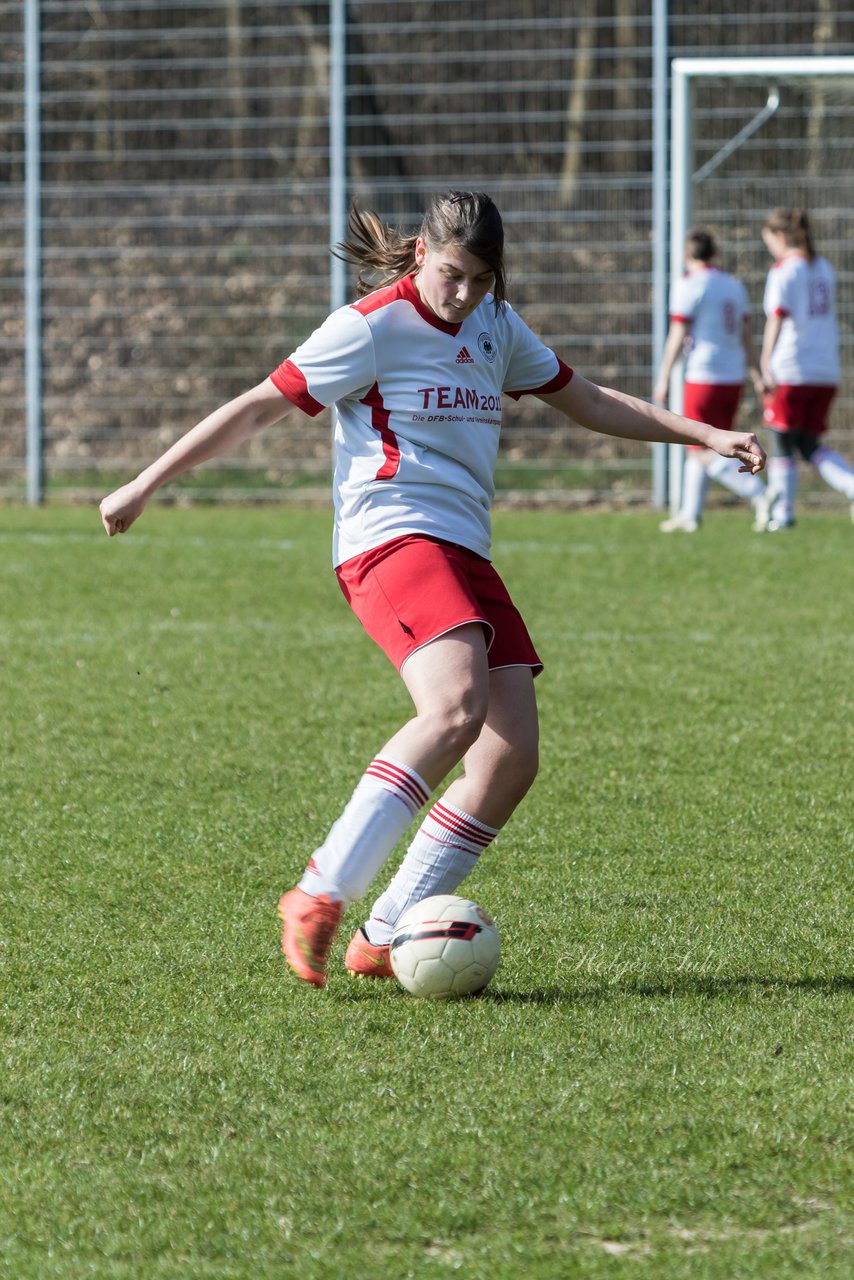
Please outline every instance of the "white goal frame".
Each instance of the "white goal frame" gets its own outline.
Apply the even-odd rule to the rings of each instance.
[[[774,114],[780,101],[780,84],[785,81],[836,78],[854,80],[854,57],[812,57],[727,58],[675,58],[671,65],[671,189],[669,245],[670,280],[676,280],[682,273],[685,238],[693,220],[693,188],[721,164]],[[768,85],[768,100],[764,108],[709,161],[697,172],[694,167],[693,118],[694,84],[704,78],[729,78],[743,83],[760,82]],[[671,513],[676,514],[681,500],[684,448],[680,445],[660,446],[667,450],[667,494]],[[671,376],[670,403],[675,412],[681,412],[683,401],[683,368],[680,360]]]

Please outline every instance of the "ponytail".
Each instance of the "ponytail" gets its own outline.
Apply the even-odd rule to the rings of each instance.
[[[415,253],[416,235],[405,236],[384,224],[376,214],[369,210],[360,210],[354,200],[348,215],[349,237],[333,249],[334,256],[359,266],[356,287],[357,296],[361,297],[383,285],[395,283],[416,270]],[[374,280],[368,278],[372,273],[379,277]]]
[[[415,248],[419,235],[433,251],[455,243],[486,263],[495,276],[492,292],[496,312],[502,309],[505,301],[504,234],[500,213],[487,193],[450,191],[434,199],[425,215],[418,233],[407,235],[384,224],[374,211],[360,210],[354,200],[348,216],[348,238],[333,249],[335,256],[358,266],[356,290],[360,297],[384,285],[394,284],[416,271]]]
[[[805,209],[780,207],[772,211],[764,225],[765,229],[778,233],[783,233],[787,246],[801,251],[812,261],[817,255],[810,224],[809,215]]]

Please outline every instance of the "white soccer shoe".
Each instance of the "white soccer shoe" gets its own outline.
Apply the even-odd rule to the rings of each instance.
[[[667,533],[678,532],[693,533],[698,531],[700,524],[698,520],[693,519],[679,515],[664,521],[660,525],[660,531]]]
[[[785,519],[772,518],[767,522],[766,529],[767,532],[778,532],[794,528],[796,523],[793,518]]]
[[[754,521],[752,527],[753,532],[763,532],[767,531],[769,525],[771,510],[767,495],[764,494],[754,501]]]

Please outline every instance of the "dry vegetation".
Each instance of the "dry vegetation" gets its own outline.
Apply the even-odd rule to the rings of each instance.
[[[54,475],[120,468],[171,439],[204,411],[265,374],[317,323],[328,307],[328,4],[150,3],[146,0],[45,0],[42,12],[45,423],[49,467]],[[356,3],[348,5],[348,139],[351,189],[396,222],[411,226],[434,188],[462,183],[493,189],[508,217],[513,300],[533,325],[591,377],[646,395],[652,358],[650,326],[651,21],[641,0],[503,0],[460,8],[447,2]],[[12,475],[23,454],[22,181],[22,4],[3,4],[0,23],[11,90],[3,99],[12,127],[0,161],[7,214],[2,229],[0,461]],[[788,15],[783,4],[728,5],[672,3],[673,52],[841,52],[854,47],[854,20],[844,9],[820,0]],[[512,412],[506,440],[507,458],[620,457],[615,443],[583,440],[532,405]],[[293,468],[323,469],[327,452],[326,433],[300,431],[258,441],[245,457],[274,484]],[[788,117],[786,134],[801,145],[849,126],[814,96]],[[732,93],[725,107],[750,114],[750,98]],[[741,162],[756,167],[756,151]]]

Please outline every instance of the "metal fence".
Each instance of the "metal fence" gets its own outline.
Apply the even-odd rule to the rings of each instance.
[[[39,54],[40,375],[47,494],[89,497],[131,472],[216,405],[264,377],[327,313],[330,303],[330,104],[336,79],[330,52],[330,4],[231,0],[41,0]],[[540,335],[588,377],[641,396],[649,394],[662,315],[654,316],[654,13],[665,11],[670,56],[854,53],[854,14],[831,0],[643,3],[638,0],[471,0],[349,0],[344,10],[346,191],[399,225],[415,226],[429,195],[448,186],[483,187],[493,194],[507,222],[510,298]],[[845,362],[854,365],[851,139],[854,89],[783,85],[777,116],[695,192],[695,212],[717,230],[726,260],[749,285],[761,329],[761,288],[768,262],[757,233],[768,207],[804,202],[815,214],[818,241],[839,269]],[[22,497],[25,487],[25,3],[0,3],[2,103],[0,285],[0,493]],[[590,436],[533,401],[508,410],[498,479],[504,498],[641,501],[650,498],[649,448]],[[291,420],[247,444],[231,464],[203,468],[183,486],[194,495],[312,498],[326,494],[329,442],[323,421]],[[699,161],[715,152],[762,105],[763,87],[710,85],[702,89],[695,122]],[[849,389],[835,411],[834,439],[854,455],[854,397]]]

